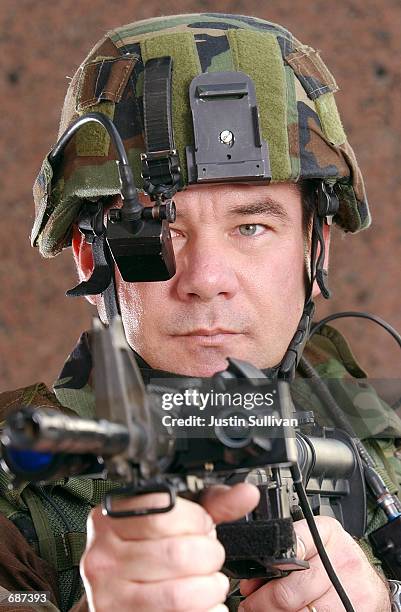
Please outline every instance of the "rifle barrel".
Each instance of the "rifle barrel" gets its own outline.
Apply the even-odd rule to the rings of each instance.
[[[126,426],[104,420],[83,419],[77,416],[70,416],[49,408],[39,408],[34,410],[29,407],[23,407],[9,417],[1,439],[5,446],[23,450],[27,449],[42,452],[77,454],[98,454],[104,457],[111,456],[122,453],[129,447],[129,432]],[[138,439],[143,439],[142,429],[138,427]]]

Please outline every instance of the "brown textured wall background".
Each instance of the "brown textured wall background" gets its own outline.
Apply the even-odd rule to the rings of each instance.
[[[374,220],[373,228],[364,234],[342,238],[336,231],[332,248],[331,282],[335,298],[319,306],[319,316],[346,309],[373,311],[401,330],[400,288],[401,280],[401,252],[400,123],[401,81],[400,57],[401,7],[399,0],[307,0],[190,1],[86,0],[0,0],[0,68],[1,90],[0,134],[0,179],[1,201],[0,239],[0,281],[1,293],[0,316],[0,391],[40,381],[51,382],[82,329],[90,326],[91,308],[84,300],[64,298],[64,291],[75,284],[75,275],[69,251],[53,260],[41,260],[28,241],[33,215],[31,187],[42,159],[56,138],[60,109],[67,85],[66,76],[71,76],[90,48],[107,30],[122,24],[156,15],[204,11],[250,14],[283,24],[305,43],[319,49],[336,78],[341,90],[337,97],[344,124],[364,173]],[[400,353],[392,339],[373,324],[359,321],[338,323],[338,327],[346,332],[360,361],[375,376],[398,377],[400,372]]]

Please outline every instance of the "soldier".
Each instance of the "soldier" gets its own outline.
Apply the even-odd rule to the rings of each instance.
[[[369,226],[370,218],[361,173],[342,126],[335,104],[336,83],[315,50],[298,42],[285,28],[253,17],[213,14],[199,14],[151,19],[112,30],[95,46],[78,70],[69,87],[61,119],[60,136],[76,118],[97,111],[112,119],[124,142],[143,205],[150,206],[152,197],[162,203],[173,195],[178,214],[170,229],[178,269],[172,278],[159,282],[128,282],[115,267],[100,229],[104,211],[122,205],[115,150],[104,127],[90,123],[81,128],[67,145],[57,163],[46,157],[34,188],[36,215],[31,240],[44,257],[52,257],[71,244],[81,283],[69,294],[84,295],[95,305],[105,325],[120,311],[127,337],[146,381],[155,373],[207,377],[226,368],[228,356],[246,360],[273,376],[284,367],[284,358],[296,354],[299,376],[308,375],[299,362],[301,352],[322,378],[364,377],[342,335],[326,325],[304,348],[306,337],[294,344],[295,331],[309,328],[313,298],[321,293],[328,298],[327,268],[331,218],[342,230],[354,233]],[[295,523],[300,557],[309,561],[311,568],[267,583],[262,579],[242,580],[238,594],[221,571],[225,553],[214,532],[216,523],[238,519],[255,507],[259,493],[250,483],[210,489],[199,504],[180,498],[171,513],[119,521],[103,516],[98,505],[109,484],[99,480],[68,479],[43,488],[28,483],[10,493],[7,477],[2,471],[0,582],[9,591],[28,589],[51,592],[51,610],[159,610],[235,610],[335,611],[344,609],[322,565],[304,519]],[[392,609],[387,581],[379,560],[373,555],[366,535],[386,520],[382,511],[370,505],[367,534],[357,543],[332,517],[315,517],[321,536],[339,577],[357,612],[381,612]],[[2,418],[21,403],[70,409],[82,416],[94,416],[91,377],[90,335],[84,333],[51,392],[40,384],[1,396]],[[400,421],[373,393],[377,414],[374,442],[365,435],[364,443],[382,467],[392,493],[400,487],[401,467],[394,455],[394,439],[401,437]],[[85,525],[89,510],[88,538],[80,567],[86,593],[82,595],[78,566],[85,543]],[[234,128],[223,125],[227,107],[239,114]],[[315,407],[322,424],[331,424],[323,405]],[[195,79],[203,74],[215,75],[205,82]],[[147,503],[158,505],[156,494]],[[224,100],[236,101],[232,106],[224,106]]]

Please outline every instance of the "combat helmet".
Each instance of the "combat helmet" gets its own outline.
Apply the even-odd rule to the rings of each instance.
[[[111,248],[113,229],[121,219],[116,211],[110,219],[110,236],[104,240],[100,210],[96,205],[121,192],[121,169],[133,174],[136,190],[146,191],[156,202],[148,225],[159,223],[150,233],[156,240],[156,249],[165,259],[172,258],[168,240],[168,221],[173,219],[173,210],[167,206],[175,192],[192,183],[234,181],[261,183],[319,179],[319,185],[311,246],[323,245],[322,222],[329,217],[346,232],[357,232],[371,223],[361,172],[341,123],[334,96],[338,86],[316,50],[301,43],[283,27],[255,17],[211,13],[153,18],[111,30],[91,51],[72,78],[63,107],[59,137],[81,117],[89,121],[63,141],[62,154],[51,152],[44,161],[34,187],[36,212],[31,240],[45,258],[53,256],[70,244],[73,223],[80,220],[79,226],[93,245],[95,272],[91,282],[82,283],[69,294],[101,293],[105,296],[113,281],[107,270],[112,267]],[[325,297],[328,297],[322,252],[313,272]],[[119,148],[113,135],[115,127],[127,152],[125,162],[115,163]],[[119,250],[113,257],[119,267],[119,255],[126,254],[127,236],[119,234],[115,242]],[[136,270],[146,265],[146,257],[137,251]],[[108,127],[92,122],[93,113],[100,113]],[[174,272],[170,267],[164,277],[155,275],[151,280],[167,278]],[[311,308],[302,326],[309,327]],[[150,280],[133,274],[133,280]]]

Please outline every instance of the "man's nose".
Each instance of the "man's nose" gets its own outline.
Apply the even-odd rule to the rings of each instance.
[[[228,299],[233,297],[238,291],[239,285],[234,263],[227,250],[227,246],[212,239],[197,239],[185,247],[184,252],[180,252],[177,257],[177,263],[176,288],[179,298],[186,301],[195,298],[205,301],[210,301],[219,295]]]

